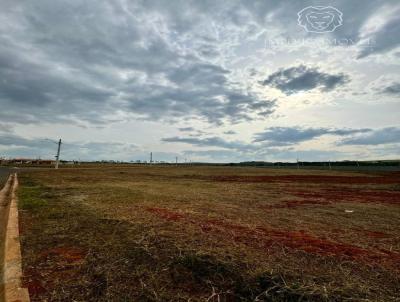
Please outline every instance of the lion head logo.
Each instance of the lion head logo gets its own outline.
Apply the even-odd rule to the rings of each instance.
[[[324,7],[322,6],[310,6],[305,8],[298,12],[298,24],[303,27],[304,27],[307,32],[319,33],[332,32],[338,27],[342,25],[342,18],[343,14],[337,9],[331,6]]]

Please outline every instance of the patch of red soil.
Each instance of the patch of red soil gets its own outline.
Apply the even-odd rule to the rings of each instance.
[[[400,174],[395,173],[391,174],[386,174],[382,176],[338,176],[316,175],[288,175],[270,176],[266,176],[262,175],[258,176],[251,175],[243,176],[232,175],[216,176],[210,177],[214,181],[221,181],[244,182],[291,182],[314,183],[347,184],[396,184],[400,182]]]
[[[31,298],[34,297],[38,296],[46,292],[47,291],[40,280],[43,278],[34,270],[32,269],[24,269],[24,274],[23,287],[24,287],[28,288],[29,294]]]
[[[39,268],[35,267],[25,268],[24,271],[23,286],[27,287],[31,298],[38,297],[47,291],[46,287],[51,289],[53,280],[69,280],[76,272],[75,268],[84,260],[86,254],[82,249],[75,247],[64,247],[58,247],[43,251],[39,254],[39,258],[46,259],[43,263],[45,264]],[[48,262],[49,258],[52,261]],[[51,262],[51,265],[47,264]]]
[[[333,201],[347,202],[370,203],[374,203],[400,204],[400,191],[369,190],[357,189],[348,188],[344,187],[333,187],[325,189],[322,193],[322,198],[329,199],[329,198]]]
[[[162,208],[153,207],[149,207],[145,209],[147,210],[147,211],[155,214],[158,216],[167,220],[174,221],[180,220],[184,218],[184,215],[180,213],[172,211],[168,209]]]
[[[25,230],[29,230],[33,224],[33,221],[31,217],[27,215],[24,215],[23,218],[18,220],[19,230],[20,235],[22,235],[27,231]]]
[[[55,266],[53,262],[43,264],[38,262],[39,268],[24,269],[24,274],[23,287],[28,287],[29,295],[32,301],[49,301],[47,300],[43,300],[43,294],[50,291],[55,288],[56,284],[64,284],[70,280],[73,280],[80,277],[79,269],[76,269],[70,265],[66,266],[58,263]]]
[[[269,210],[270,209],[290,208],[295,208],[300,207],[306,205],[329,205],[332,203],[331,202],[319,200],[312,200],[308,199],[310,200],[293,200],[285,201],[279,204],[275,204],[262,206],[262,208]]]
[[[357,260],[362,262],[383,264],[387,263],[400,269],[400,253],[390,251],[381,249],[379,250],[368,250],[352,245],[333,241],[323,238],[316,237],[303,231],[284,231],[268,229],[261,227],[251,228],[221,221],[211,220],[201,223],[202,230],[207,232],[216,231],[231,237],[234,241],[243,243],[249,246],[266,249],[275,246],[282,246],[290,249],[303,251],[307,253],[325,256],[333,256],[344,259]]]
[[[85,256],[85,253],[80,249],[73,247],[59,247],[44,251],[40,253],[40,257],[42,257],[46,258],[54,256],[58,257],[62,260],[67,261],[65,262],[72,263],[79,262],[83,260]]]
[[[170,210],[158,208],[150,211],[167,220],[183,220],[187,223],[197,225],[203,232],[220,234],[234,241],[256,248],[267,249],[275,246],[279,246],[312,254],[324,256],[334,256],[339,258],[355,260],[370,263],[378,263],[383,264],[387,263],[400,269],[400,253],[384,250],[368,250],[353,245],[332,241],[325,238],[316,237],[303,231],[286,231],[270,229],[259,227],[252,228],[247,226],[239,225],[216,219],[210,220],[199,220],[186,215],[179,214],[179,219],[171,219],[170,214]],[[168,215],[163,214],[168,212]]]
[[[336,203],[376,203],[396,205],[400,205],[400,191],[368,190],[350,188],[343,186],[333,186],[335,187],[324,188],[320,188],[319,191],[295,190],[288,190],[289,193],[299,198],[298,200],[292,200],[284,201],[278,204],[267,205],[261,207],[267,209],[293,208],[305,205],[328,205]]]
[[[379,239],[383,238],[387,238],[391,237],[390,235],[382,232],[374,231],[364,231],[364,232],[368,237],[373,238]]]

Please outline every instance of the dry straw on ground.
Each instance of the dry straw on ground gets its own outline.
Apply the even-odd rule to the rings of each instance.
[[[247,168],[211,167],[138,167],[68,169],[26,172],[21,176],[22,189],[20,193],[21,207],[25,283],[28,287],[33,301],[296,301],[395,301],[399,296],[400,244],[399,233],[400,208],[399,173],[364,174],[351,172],[280,170]]]

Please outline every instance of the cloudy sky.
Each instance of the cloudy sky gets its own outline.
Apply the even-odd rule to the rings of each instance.
[[[57,146],[49,140],[63,139],[62,159],[82,159],[146,160],[151,150],[156,160],[174,161],[176,155],[181,160],[223,162],[253,160],[289,160],[391,159],[400,157],[400,2],[396,0],[341,0],[323,1],[245,0],[239,1],[179,0],[71,0],[65,1],[43,0],[28,1],[0,0],[0,157],[30,157],[53,158]],[[309,16],[297,13],[310,6],[331,6],[332,25],[323,32],[311,32]],[[327,12],[321,11],[317,18]]]

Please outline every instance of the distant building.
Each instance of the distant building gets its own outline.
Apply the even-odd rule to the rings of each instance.
[[[19,158],[16,158],[12,159],[3,159],[1,160],[1,164],[10,164],[19,165],[23,164],[40,165],[51,165],[55,164],[55,161],[53,160],[39,159]]]

